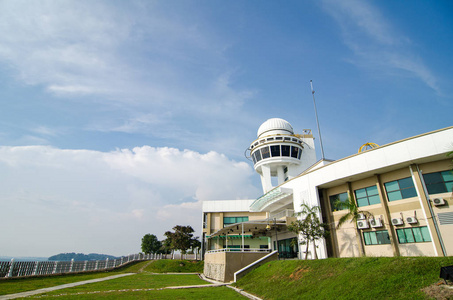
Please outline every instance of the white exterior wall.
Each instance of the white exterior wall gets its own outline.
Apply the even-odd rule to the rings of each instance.
[[[293,202],[295,212],[299,212],[301,203],[305,203],[310,206],[321,206],[317,191],[318,186],[332,182],[339,184],[349,182],[353,176],[369,177],[377,173],[386,172],[406,166],[415,162],[420,163],[431,160],[436,157],[441,158],[445,158],[445,153],[452,150],[453,132],[453,127],[444,129],[411,138],[407,139],[354,155],[318,168],[291,180],[282,185],[281,188],[289,188],[293,190]],[[318,250],[318,255],[321,259],[327,257],[327,251],[324,242],[320,243]],[[427,249],[425,255],[434,254],[436,250],[431,243],[431,250]]]

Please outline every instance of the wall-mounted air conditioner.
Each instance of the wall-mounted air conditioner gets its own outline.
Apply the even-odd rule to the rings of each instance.
[[[367,220],[359,220],[358,222],[357,220],[357,225],[358,229],[367,229],[369,228],[369,224],[368,224]]]
[[[365,220],[366,218],[365,214],[361,213],[359,213],[358,216],[358,220]]]
[[[419,222],[418,221],[416,217],[407,217],[406,219],[407,223],[411,224],[415,224]]]
[[[376,228],[378,228],[383,226],[382,222],[380,218],[374,218],[376,219],[371,219],[370,222],[371,227]]]
[[[446,201],[442,198],[434,198],[432,201],[435,206],[441,206],[446,204]]]
[[[393,218],[392,220],[392,224],[396,226],[404,225],[403,224],[403,219],[401,218]]]

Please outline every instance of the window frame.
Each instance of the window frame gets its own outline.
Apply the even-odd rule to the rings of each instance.
[[[398,239],[398,243],[401,244],[419,243],[428,242],[432,242],[432,238],[429,232],[429,230],[427,226],[420,226],[418,227],[408,227],[404,228],[396,229],[396,234]],[[418,230],[417,235],[413,233]],[[408,233],[412,233],[409,236]],[[419,239],[421,238],[422,240]]]
[[[224,227],[227,226],[238,223],[245,222],[249,221],[249,217],[247,216],[236,216],[232,217],[223,217],[223,225]],[[226,218],[230,219],[234,219],[234,222],[230,223],[231,222],[225,222],[225,219],[228,219]]]
[[[329,201],[332,212],[344,210],[347,208],[336,207],[335,204],[336,201],[340,200],[340,203],[344,203],[349,197],[348,192],[342,192],[344,193],[340,193],[332,195],[329,196]],[[344,198],[345,195],[346,198]],[[343,196],[344,199],[342,199]],[[336,198],[338,199],[335,199]]]
[[[358,207],[362,207],[364,206],[380,204],[382,202],[381,201],[378,188],[375,184],[371,186],[355,190],[354,191],[355,197],[357,204]],[[370,203],[370,198],[374,197],[377,196],[378,196],[379,202],[375,203]],[[357,192],[362,190],[364,191],[366,196],[358,196]],[[369,194],[369,189],[372,188],[376,189],[376,194]],[[362,205],[361,206],[360,201],[363,200],[366,199],[367,204]]]
[[[406,177],[399,179],[395,180],[384,183],[384,185],[388,201],[390,202],[416,197],[418,196],[412,177]],[[411,186],[404,186],[408,183],[408,179],[410,179]],[[397,195],[401,196],[396,198],[398,199],[394,199],[394,196],[389,196],[391,195]],[[395,184],[399,187],[397,189],[393,189]],[[393,188],[390,191],[389,188]]]
[[[377,231],[367,231],[363,232],[363,237],[364,243],[366,246],[377,245],[386,245],[391,244],[390,236],[388,230],[379,230]],[[374,240],[372,236],[372,235],[374,235]],[[385,234],[387,235],[385,238]]]
[[[429,195],[431,195],[443,193],[448,193],[453,192],[453,171],[451,170],[444,170],[446,171],[430,172],[432,173],[423,174],[423,179]],[[429,179],[430,176],[437,175],[438,173],[439,177],[440,175],[441,181],[433,182],[429,182],[428,183],[427,178]],[[433,190],[437,185],[437,187],[441,186],[444,187],[442,191]],[[448,175],[452,177],[451,180],[445,179]]]

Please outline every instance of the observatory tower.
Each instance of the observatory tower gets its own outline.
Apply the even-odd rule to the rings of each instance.
[[[258,129],[257,138],[250,146],[251,155],[254,165],[255,170],[260,174],[264,194],[274,187],[298,175],[316,162],[316,156],[313,137],[310,130],[303,130],[302,134],[294,134],[293,128],[290,123],[285,120],[278,118],[273,118],[264,122]]]

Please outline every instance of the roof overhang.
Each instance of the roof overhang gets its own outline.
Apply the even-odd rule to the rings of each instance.
[[[251,212],[272,211],[276,210],[278,207],[282,207],[287,205],[288,203],[292,202],[292,196],[293,192],[292,189],[279,187],[276,187],[257,199],[251,204],[250,209]]]
[[[282,231],[287,229],[286,220],[279,220],[273,221],[264,220],[260,221],[251,221],[233,224],[226,226],[223,228],[210,235],[209,238],[220,237],[225,237],[234,235],[255,236],[270,236],[271,233],[277,229],[277,231]]]

